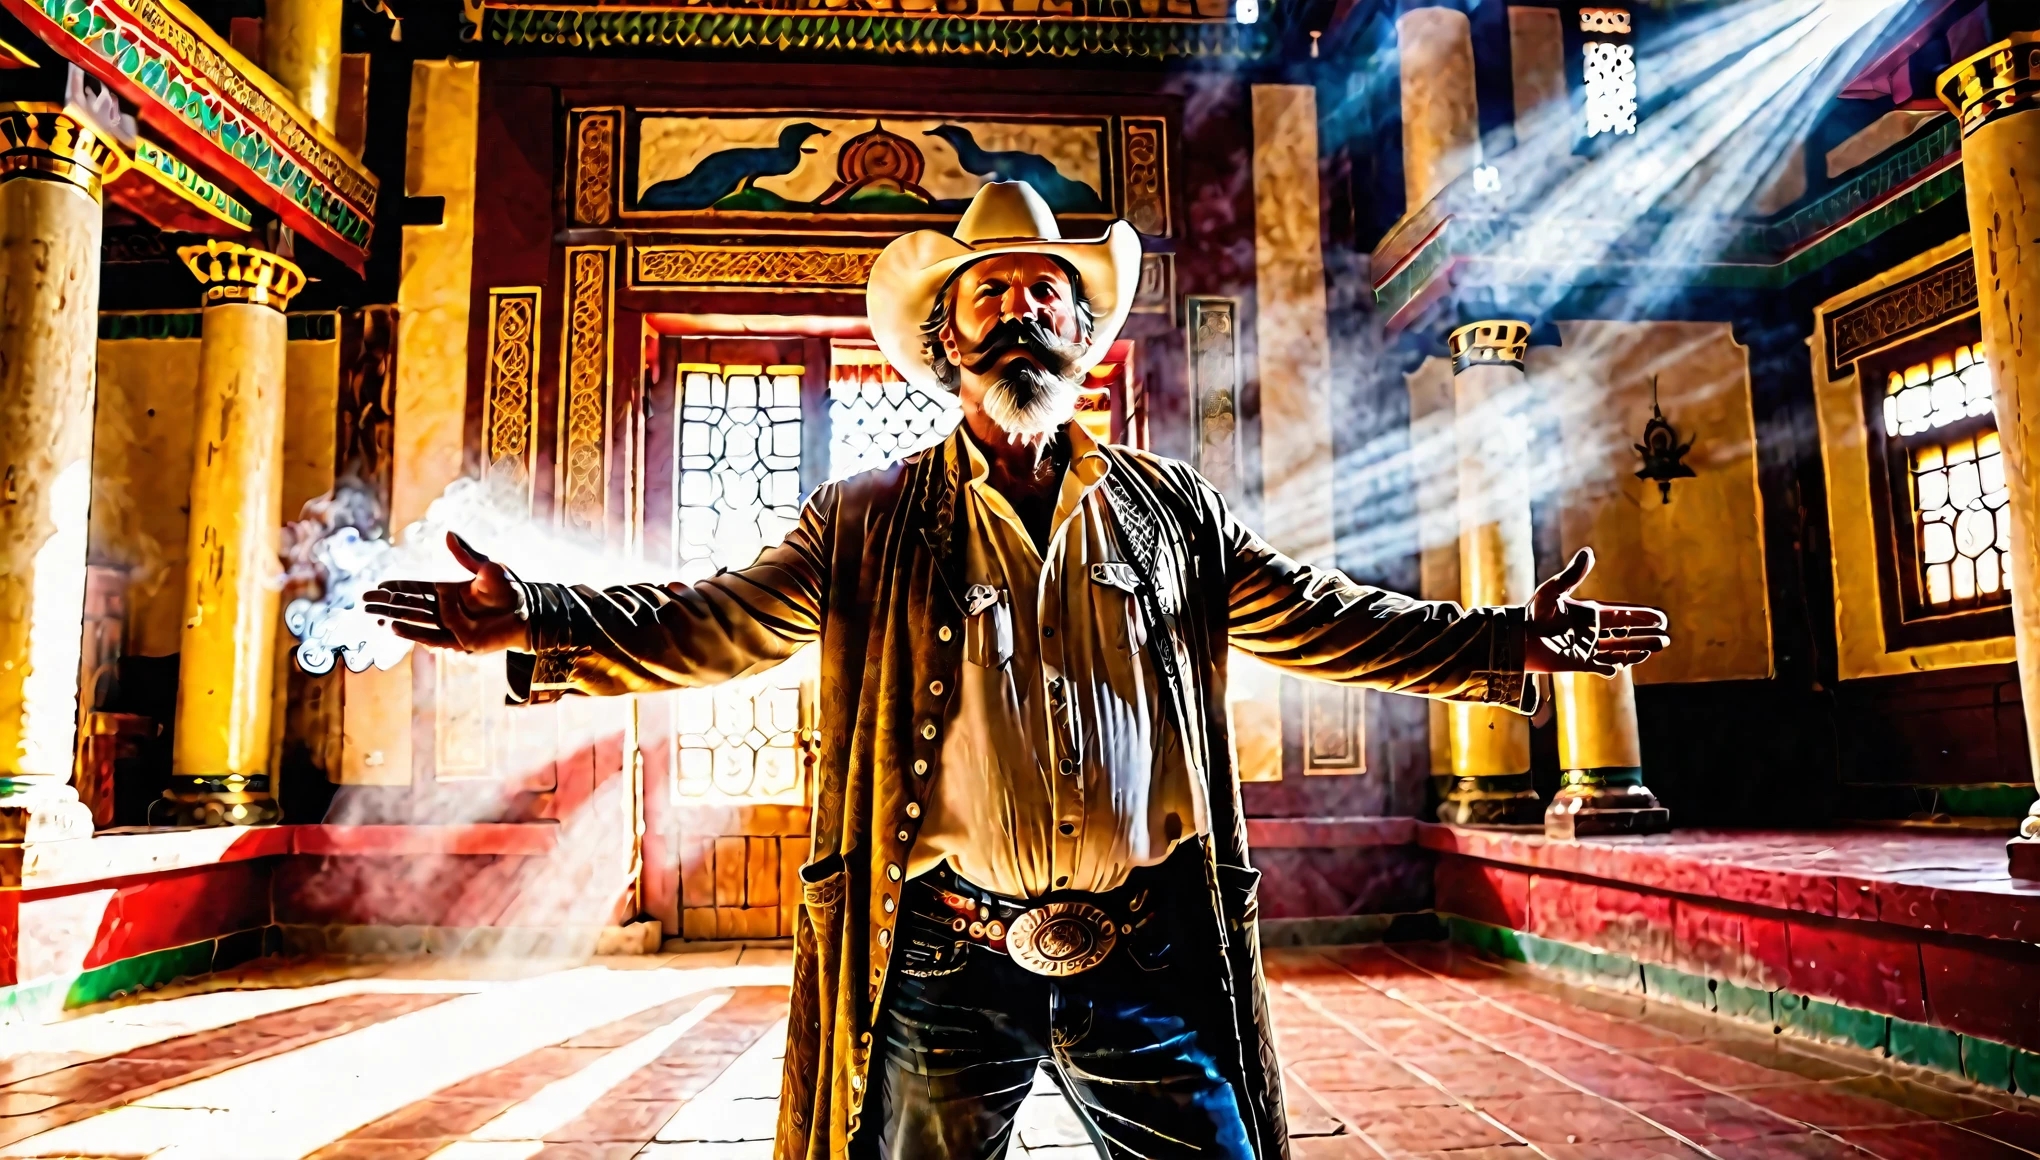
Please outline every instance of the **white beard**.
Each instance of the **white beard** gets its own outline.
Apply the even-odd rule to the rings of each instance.
[[[1003,431],[1019,439],[1036,439],[1059,430],[1073,418],[1078,395],[1077,383],[1072,379],[1055,376],[1031,364],[1016,363],[986,390],[981,406],[986,416]]]

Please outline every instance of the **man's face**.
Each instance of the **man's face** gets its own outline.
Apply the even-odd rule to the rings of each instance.
[[[1073,412],[1076,395],[1074,365],[1083,352],[1074,290],[1069,275],[1057,261],[1039,254],[1007,254],[984,259],[965,268],[951,286],[950,320],[940,336],[948,360],[959,369],[958,394],[967,409],[983,409],[999,426],[1016,435],[1039,435],[1062,425]]]

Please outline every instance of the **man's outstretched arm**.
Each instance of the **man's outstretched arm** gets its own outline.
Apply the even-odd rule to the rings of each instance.
[[[1571,599],[1570,595],[1593,566],[1593,553],[1583,548],[1562,572],[1541,584],[1527,606],[1462,608],[1450,601],[1424,601],[1357,584],[1337,570],[1305,566],[1277,552],[1261,538],[1225,514],[1229,554],[1229,632],[1231,644],[1270,663],[1312,678],[1448,699],[1493,703],[1529,711],[1535,703],[1526,672],[1591,672],[1606,676],[1642,661],[1669,644],[1667,618],[1656,609]]]
[[[391,581],[365,595],[366,610],[387,620],[399,635],[427,646],[474,653],[512,650],[510,671],[514,694],[544,701],[566,692],[608,695],[710,685],[770,668],[819,635],[825,595],[825,547],[833,489],[827,486],[809,500],[794,531],[747,568],[725,572],[692,585],[623,585],[605,589],[521,581],[450,533],[448,539],[456,560],[475,574],[466,582]]]

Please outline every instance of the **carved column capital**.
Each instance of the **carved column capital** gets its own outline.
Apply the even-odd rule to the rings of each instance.
[[[1472,323],[1454,330],[1447,339],[1455,375],[1472,367],[1484,365],[1508,366],[1521,371],[1531,332],[1530,323],[1514,320],[1491,320]]]
[[[1937,90],[1944,103],[1961,121],[1965,138],[1990,121],[2040,107],[2040,32],[2019,32],[1952,66],[1938,77]]]
[[[56,180],[75,185],[100,201],[103,183],[123,170],[129,162],[116,143],[104,138],[96,128],[61,105],[48,102],[0,102],[0,182],[21,178]]]
[[[203,244],[179,247],[178,255],[204,287],[203,303],[207,306],[235,302],[270,306],[280,312],[286,310],[290,301],[306,284],[306,276],[294,263],[277,255],[230,241],[210,240]]]

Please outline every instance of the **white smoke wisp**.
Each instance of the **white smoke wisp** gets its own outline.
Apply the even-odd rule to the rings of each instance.
[[[454,581],[468,576],[444,545],[447,531],[454,532],[522,579],[604,585],[663,581],[648,564],[589,539],[543,525],[530,515],[521,498],[467,477],[453,482],[422,516],[394,537],[362,533],[361,526],[374,527],[373,500],[359,489],[345,488],[307,506],[307,519],[286,529],[286,552],[293,579],[316,588],[319,594],[291,600],[285,608],[285,627],[300,641],[295,660],[306,673],[325,673],[341,662],[352,672],[391,668],[408,655],[412,646],[361,608],[362,595],[387,580]]]

